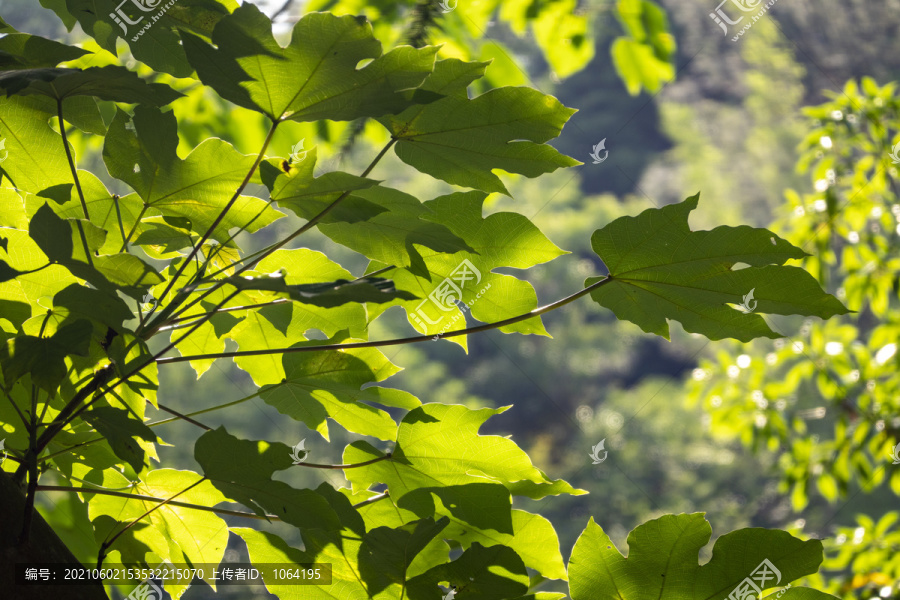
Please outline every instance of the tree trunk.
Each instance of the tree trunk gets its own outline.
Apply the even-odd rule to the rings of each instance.
[[[25,495],[8,475],[0,470],[0,597],[10,600],[109,600],[104,589],[100,584],[84,585],[16,585],[14,571],[16,563],[38,562],[64,564],[81,568],[81,564],[36,510],[32,520],[29,540],[23,547],[17,543],[22,527],[25,502]]]

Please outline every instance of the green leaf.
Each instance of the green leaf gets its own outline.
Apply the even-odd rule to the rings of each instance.
[[[430,212],[422,215],[422,219],[442,224],[474,249],[474,253],[458,252],[452,255],[421,249],[430,278],[423,278],[404,270],[391,272],[396,287],[418,296],[417,300],[399,303],[406,310],[409,322],[418,330],[431,335],[441,332],[465,328],[464,313],[447,297],[440,297],[439,292],[458,289],[462,292],[450,295],[462,301],[475,319],[488,323],[523,314],[537,307],[537,296],[532,285],[513,276],[492,272],[499,267],[525,269],[554,259],[564,253],[524,216],[510,212],[501,212],[482,217],[485,194],[481,192],[457,192],[423,203]],[[547,335],[540,317],[501,327],[500,331]],[[376,317],[393,304],[370,307],[371,314]],[[465,337],[448,338],[465,346]]]
[[[105,293],[98,290],[75,284],[71,284],[56,294],[53,299],[53,306],[67,308],[71,316],[91,319],[117,331],[124,331],[123,322],[134,318],[127,304],[118,296]]]
[[[339,518],[324,497],[309,489],[298,490],[283,482],[272,479],[274,472],[290,468],[293,464],[290,447],[284,444],[241,440],[228,434],[223,426],[202,435],[195,444],[194,456],[206,476],[229,500],[242,503],[262,517],[268,512],[297,527],[332,530],[341,529]]]
[[[15,70],[0,74],[0,89],[5,90],[8,95],[24,95],[39,94],[58,100],[74,96],[91,96],[106,100],[129,103],[147,104],[155,106],[165,106],[183,95],[166,85],[157,83],[147,83],[136,74],[123,67],[109,65],[101,67],[92,67],[85,69],[57,68],[36,68]]]
[[[21,33],[11,33],[0,38],[0,68],[4,71],[29,68],[45,68],[54,67],[60,63],[76,59],[91,53],[86,50],[29,34]]]
[[[65,151],[59,135],[47,124],[46,99],[0,96],[0,129],[9,158],[0,164],[0,170],[18,191],[37,193],[54,185],[72,182]],[[17,135],[8,135],[14,131]]]
[[[267,306],[246,312],[244,320],[229,335],[239,346],[241,350],[259,350],[291,346],[307,339],[305,332],[318,329],[331,338],[343,330],[348,330],[351,337],[358,338],[364,336],[366,327],[366,306],[353,302],[332,308],[323,308],[310,303],[292,302]],[[350,273],[321,253],[302,248],[291,250],[278,250],[260,262],[256,268],[263,272],[285,271],[284,285],[302,285],[353,277]],[[250,373],[257,385],[281,383],[286,376],[280,355],[272,354],[235,358],[235,364]],[[257,301],[266,301],[261,296]]]
[[[425,548],[449,523],[449,519],[443,518],[436,522],[432,519],[423,519],[398,528],[380,527],[368,531],[364,537],[359,553],[359,567],[360,575],[365,582],[369,594],[374,595],[392,586],[400,586],[398,592],[402,598],[406,583],[408,570],[412,562]]]
[[[623,600],[654,600],[723,598],[759,569],[764,560],[768,561],[769,576],[760,587],[764,590],[785,585],[805,575],[815,573],[823,558],[822,543],[817,540],[802,541],[783,531],[758,528],[741,529],[719,537],[714,545],[711,560],[702,566],[698,564],[698,553],[709,542],[712,530],[702,513],[664,516],[640,525],[628,535],[628,558],[621,555],[605,532],[591,519],[576,543],[569,564],[570,594],[573,600],[591,600],[615,596]],[[777,579],[771,567],[779,572]]]
[[[56,389],[66,375],[65,357],[72,355],[87,356],[93,329],[89,321],[82,319],[62,327],[49,337],[41,338],[33,336],[17,336],[0,345],[0,364],[7,389],[25,374],[30,374],[33,382],[51,394],[55,393]]]
[[[423,598],[434,597],[432,591],[438,582],[445,582],[456,589],[462,598],[470,598],[474,600],[494,600],[500,598],[515,598],[528,592],[529,579],[524,565],[518,555],[511,549],[500,545],[485,548],[475,543],[455,561],[437,566],[409,581],[410,598]]]
[[[357,193],[356,197],[364,201],[369,201],[387,210],[363,221],[351,222],[339,222],[319,225],[319,230],[334,241],[361,253],[370,259],[386,264],[407,268],[415,275],[425,278],[429,277],[428,268],[415,246],[419,245],[438,252],[451,254],[462,251],[477,253],[466,242],[441,224],[428,221],[426,217],[432,213],[427,206],[412,196],[389,188],[377,187]]]
[[[671,62],[671,57],[675,50],[675,39],[669,32],[668,22],[665,12],[656,4],[649,0],[619,0],[617,8],[619,18],[630,37],[618,37],[611,46],[611,54],[614,66],[626,85],[629,94],[637,96],[643,88],[650,92],[656,92],[665,84],[673,80],[675,76],[674,66]]]
[[[396,505],[391,498],[358,508],[369,528],[384,525],[394,527],[409,523],[423,517],[449,518],[450,522],[440,537],[458,542],[465,550],[475,541],[486,547],[500,544],[512,548],[528,567],[551,579],[567,580],[566,568],[560,551],[560,542],[552,524],[542,516],[521,510],[511,510],[510,493],[503,485],[492,483],[472,483],[460,486],[448,486],[419,490],[408,494]],[[358,502],[367,498],[362,492],[354,501]]]
[[[407,413],[398,430],[396,445],[390,458],[370,465],[345,470],[345,475],[352,484],[354,490],[367,489],[377,483],[387,484],[392,498],[399,504],[405,494],[421,489],[434,490],[437,494],[442,487],[477,483],[496,482],[510,488],[523,479],[535,485],[528,496],[537,500],[547,495],[544,491],[555,483],[532,464],[526,453],[512,441],[503,437],[478,435],[478,430],[489,417],[504,412],[509,408],[472,410],[460,405],[426,404]],[[344,450],[344,464],[359,463],[385,455],[365,442],[354,442]],[[555,493],[579,494],[580,490],[576,490],[563,482],[564,489]]]
[[[283,600],[360,600],[370,598],[363,583],[360,579],[357,563],[361,541],[357,535],[348,535],[342,538],[336,536],[326,537],[320,534],[314,537],[304,534],[305,551],[299,550],[272,533],[248,528],[235,527],[230,530],[241,537],[246,543],[250,559],[252,563],[290,564],[318,562],[330,564],[332,568],[332,585],[312,585],[298,586],[293,583],[284,583],[284,579],[264,579],[268,591]]]
[[[121,536],[111,548],[120,552],[123,558],[137,555],[139,563],[144,561],[144,552],[151,550],[174,563],[217,564],[222,561],[228,542],[228,528],[226,522],[214,513],[169,503],[159,507],[144,518],[140,525],[129,530],[131,534]],[[115,489],[125,489],[130,493],[165,499],[178,495],[176,500],[185,503],[212,507],[228,500],[210,483],[191,470],[157,469],[143,474],[140,481],[133,483],[113,470],[104,471],[103,486]],[[97,494],[89,497],[89,513],[97,534],[105,537],[119,530],[126,524],[141,517],[159,503]],[[166,582],[166,590],[177,596],[171,582]],[[216,586],[210,572],[206,572],[209,585]],[[133,562],[131,559],[117,562]]]
[[[50,261],[59,263],[71,258],[73,250],[72,228],[66,221],[58,217],[54,211],[45,203],[35,214],[29,224],[29,235],[44,253]]]
[[[285,354],[282,359],[286,380],[279,384],[260,389],[260,397],[282,413],[304,423],[310,428],[320,433],[325,439],[329,439],[326,419],[331,418],[349,431],[389,441],[395,437],[397,425],[387,412],[369,405],[380,401],[380,392],[390,393],[394,391],[372,386],[361,391],[363,385],[382,380],[392,373],[380,370],[378,363],[390,365],[388,359],[379,352],[365,352],[372,349],[362,349],[362,351],[353,351]],[[370,365],[369,360],[379,361]]]
[[[449,183],[509,195],[508,190],[491,170],[499,169],[532,177],[582,163],[561,154],[545,142],[559,135],[563,126],[575,110],[564,107],[558,100],[531,88],[496,88],[472,100],[458,93],[429,104],[414,106],[394,116],[378,119],[398,141],[394,148],[401,160],[421,171]],[[451,89],[458,86],[458,79],[443,71],[458,70],[459,64],[448,61],[441,61],[435,64],[435,82],[453,81]]]
[[[594,232],[591,245],[610,271],[609,281],[591,292],[591,297],[599,304],[613,311],[619,319],[632,321],[647,332],[669,338],[668,319],[678,320],[688,332],[699,333],[713,340],[731,337],[745,342],[757,337],[783,337],[771,330],[761,316],[727,306],[748,302],[748,307],[761,313],[813,315],[825,318],[850,312],[838,300],[822,291],[812,275],[797,267],[783,266],[786,260],[804,257],[805,253],[766,229],[721,226],[709,231],[690,231],[687,215],[697,207],[699,194],[682,202],[659,209],[648,209],[636,217],[623,217]],[[589,278],[584,285],[596,283],[601,278]],[[735,269],[739,262],[751,266]]]
[[[77,21],[73,15],[69,13],[66,7],[67,0],[40,0],[40,5],[54,11],[63,22],[67,30],[71,32],[74,25]]]
[[[178,31],[189,32],[209,38],[215,25],[219,20],[237,7],[236,0],[181,0],[171,3],[160,0],[146,0],[140,3],[117,0],[66,0],[67,12],[77,19],[86,33],[94,38],[100,46],[116,55],[116,40],[121,38],[128,42],[133,56],[157,71],[169,73],[177,77],[189,77],[192,72],[180,43]],[[134,24],[129,24],[123,14]]]
[[[117,456],[126,462],[137,472],[142,471],[145,465],[149,466],[149,461],[141,440],[152,445],[158,439],[151,429],[141,421],[133,418],[127,410],[107,406],[105,407],[95,407],[83,414],[82,418],[89,423],[99,433],[104,436]]]
[[[368,179],[337,171],[329,172],[314,178],[314,170],[317,163],[317,146],[309,150],[305,159],[297,165],[288,165],[287,170],[283,171],[268,162],[262,163],[260,169],[262,179],[271,192],[271,199],[278,202],[279,206],[289,209],[300,217],[309,220],[321,213],[345,192],[355,191],[378,185],[377,181]],[[385,211],[385,208],[350,195],[321,219],[320,223],[363,221]]]
[[[103,156],[111,175],[125,182],[134,189],[149,208],[148,214],[186,219],[193,231],[203,234],[208,230],[251,169],[255,161],[254,157],[240,154],[229,144],[217,138],[207,139],[198,146],[182,161],[175,152],[178,144],[177,125],[173,112],[163,113],[153,107],[137,106],[134,115],[134,131],[127,130],[128,114],[118,110],[105,141]],[[222,243],[229,239],[229,229],[243,226],[256,217],[246,230],[252,233],[284,216],[258,197],[240,196],[213,232],[212,238]]]
[[[294,27],[290,45],[282,48],[272,35],[272,22],[251,3],[246,3],[216,25],[212,38],[214,48],[193,35],[183,35],[184,46],[190,62],[204,83],[235,104],[263,113],[273,120],[316,121],[322,119],[346,121],[362,117],[372,117],[400,111],[412,103],[403,92],[417,87],[432,70],[437,47],[416,48],[402,46],[382,55],[381,43],[373,37],[371,27],[363,17],[344,16],[338,17],[329,13],[312,13],[304,15]],[[358,62],[374,59],[362,68],[357,68]]]

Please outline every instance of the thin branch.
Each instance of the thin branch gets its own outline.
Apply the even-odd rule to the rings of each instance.
[[[179,496],[187,492],[206,480],[207,478],[203,477],[194,483],[170,497],[150,508],[137,518],[133,520],[110,539],[104,541],[101,545],[98,551],[97,569],[101,568],[103,559],[106,557],[106,550],[112,546],[117,539],[131,528],[148,516],[156,510],[170,503]]]
[[[287,237],[259,251],[232,263],[209,276],[210,280],[215,284],[211,288],[188,304],[174,316],[181,316],[188,310],[225,284],[212,278],[247,260],[253,258],[234,273],[235,278],[250,269],[263,259],[284,246],[313,227],[350,194],[352,190],[347,190],[314,217]],[[396,142],[398,138],[392,138],[371,162],[361,175],[361,177],[366,177],[389,150]]]
[[[249,400],[259,395],[259,389],[257,391],[243,398],[223,404],[181,415],[146,424],[150,428],[187,418],[229,407]],[[44,456],[39,459],[39,462],[47,461],[59,455],[68,453],[77,448],[106,440],[107,438],[100,436]],[[163,405],[159,405],[159,409],[163,409]],[[205,428],[203,424],[197,423]]]
[[[340,344],[310,345],[284,348],[216,353],[200,355],[163,358],[157,359],[157,364],[168,364],[193,360],[294,353],[299,352],[314,352],[330,350],[339,350],[402,345],[465,335],[495,329],[530,319],[564,306],[613,280],[611,276],[607,277],[563,299],[520,315],[496,322],[464,329],[433,335],[423,335],[397,339]]]
[[[109,490],[81,487],[49,485],[37,485],[38,491],[56,491],[82,493],[91,493],[152,502],[165,502],[167,499],[161,498],[113,491]],[[169,499],[167,504],[179,507],[216,513],[226,515],[265,520],[282,520],[276,515],[258,515],[253,513],[210,507],[182,502]]]
[[[62,98],[57,99],[57,110],[58,122],[62,140],[74,182],[82,207],[85,219],[90,220],[89,212],[77,172],[77,169],[68,143],[63,113]],[[87,263],[92,265],[92,259],[84,230],[81,222],[76,220],[75,223],[79,232],[86,258]]]
[[[300,463],[293,466],[299,466],[313,468],[338,470],[352,468],[356,468],[376,463],[381,461],[390,459],[392,455],[391,453],[387,453],[386,455],[367,461],[359,463],[334,465],[322,464]]]
[[[183,273],[185,268],[197,254],[203,245],[210,237],[232,207],[239,198],[243,190],[249,183],[252,177],[265,154],[267,148],[271,141],[280,121],[274,121],[264,141],[263,145],[254,162],[247,174],[239,185],[232,197],[197,243],[192,247],[191,251],[170,280],[159,297],[159,303],[163,302],[162,301]]]
[[[236,274],[237,276],[254,265],[273,252],[277,250],[309,229],[323,218],[350,194],[352,190],[348,190],[343,193],[328,206],[312,219],[286,238],[280,241],[232,263],[209,276],[211,279],[230,268],[234,267],[249,259],[254,259],[243,267]],[[387,152],[396,142],[398,138],[392,138],[373,160],[359,177],[365,177],[370,173]]]
[[[220,309],[214,313],[212,312],[201,313],[193,315],[175,318],[167,321],[170,325],[163,326],[156,328],[155,332],[160,332],[177,328],[174,324],[195,319],[202,318],[206,316],[213,316],[214,314],[265,307],[276,304],[291,302],[289,298],[280,298],[275,300],[261,303],[232,307],[228,307]]]
[[[157,404],[158,408],[163,411],[167,412],[174,415],[174,419],[178,419],[186,421],[207,431],[211,431],[212,428],[191,418],[187,415],[181,413],[162,404]]]
[[[116,211],[117,219],[118,224],[123,241],[127,238],[124,231],[124,224],[122,218],[121,211],[119,203],[119,196],[114,193],[113,197],[114,206]]]
[[[61,423],[57,425],[57,431],[52,434],[54,435],[88,408],[95,402],[100,399],[111,390],[119,385],[124,384],[129,379],[157,360],[164,354],[171,350],[179,343],[188,337],[202,325],[202,321],[193,327],[181,337],[171,343],[128,373],[103,390],[88,402],[76,410]],[[216,308],[217,309],[231,300],[231,299],[241,291],[236,289],[232,294],[228,295]],[[50,429],[44,432],[46,436]],[[42,450],[46,445],[45,443],[40,449]]]

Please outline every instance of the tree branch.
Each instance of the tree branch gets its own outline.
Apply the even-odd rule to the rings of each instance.
[[[261,161],[270,142],[280,122],[281,121],[274,121],[266,137],[262,147],[249,171],[237,189],[232,197],[197,243],[192,247],[191,251],[179,267],[162,292],[158,300],[157,307],[159,305],[183,273],[185,268],[191,261],[203,245],[215,231],[233,205],[239,198],[243,189],[247,186]]]
[[[473,327],[434,335],[423,335],[397,339],[340,344],[310,345],[295,347],[272,349],[228,352],[199,355],[163,358],[156,359],[158,364],[169,364],[193,360],[219,358],[226,358],[302,352],[310,352],[392,346],[408,344],[459,336],[495,329],[530,319],[559,308],[587,294],[612,280],[611,275],[563,299],[523,314],[493,323]]]
[[[166,502],[168,499],[135,494],[119,492],[110,490],[81,487],[49,485],[37,485],[37,491],[55,491],[98,494],[152,502]],[[216,513],[226,515],[265,520],[282,520],[276,515],[258,515],[254,513],[243,512],[205,506],[182,502],[169,499],[167,504],[179,507]]]

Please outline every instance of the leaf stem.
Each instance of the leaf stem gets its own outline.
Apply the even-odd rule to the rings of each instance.
[[[67,158],[73,177],[76,188],[82,207],[85,219],[90,220],[90,216],[75,164],[68,143],[63,114],[63,102],[62,98],[57,98],[57,112],[59,127]],[[85,247],[87,245],[85,240]]]
[[[292,353],[301,352],[313,352],[331,350],[339,350],[402,345],[465,335],[495,329],[530,319],[559,308],[572,302],[611,281],[612,276],[607,277],[563,299],[520,315],[496,322],[435,335],[423,335],[390,340],[359,342],[343,344],[311,345],[285,348],[228,352],[176,357],[160,358],[156,360],[157,364],[168,364],[193,360]]]
[[[392,455],[390,452],[385,455],[371,460],[358,463],[334,465],[324,464],[302,463],[296,464],[295,466],[323,469],[340,470],[344,469],[361,467],[376,463],[381,461],[390,459]]]
[[[134,223],[126,238],[123,234],[123,245],[119,252],[127,252],[128,245],[130,241],[136,230],[140,224],[142,218],[149,206],[148,204],[144,204],[141,210],[136,219],[135,224]]]
[[[389,492],[385,491],[368,499],[353,505],[353,508],[357,509],[368,505],[384,499],[389,497]]]

